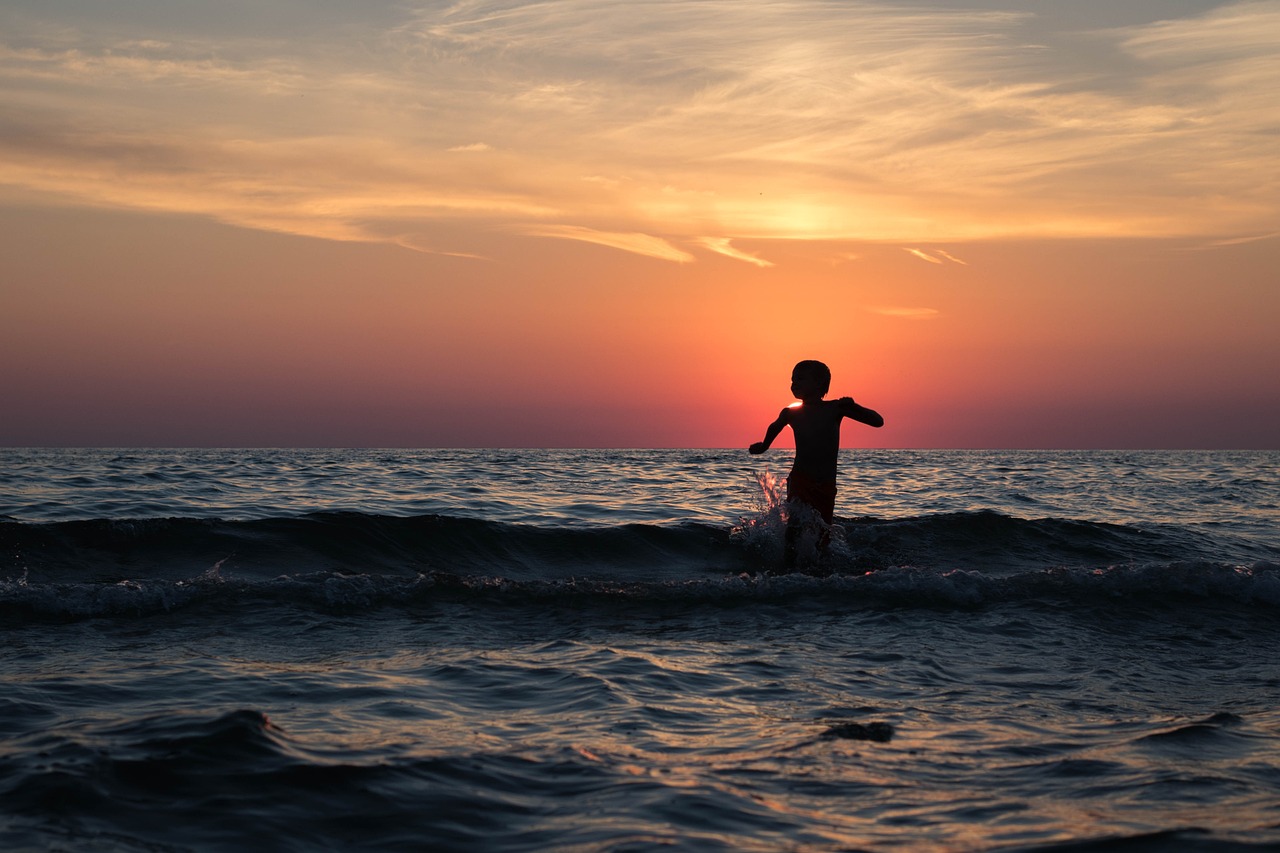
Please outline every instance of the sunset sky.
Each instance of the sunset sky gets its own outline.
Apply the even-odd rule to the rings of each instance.
[[[846,426],[846,446],[1024,448],[1278,448],[1280,437],[1280,0],[983,0],[873,3],[854,0],[550,0],[541,3],[356,0],[3,0],[0,28],[0,445],[746,447],[788,402],[791,365],[815,357],[833,368],[832,396],[850,395],[885,415],[883,430]]]

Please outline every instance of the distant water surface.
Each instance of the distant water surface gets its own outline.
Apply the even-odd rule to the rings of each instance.
[[[1256,850],[1280,848],[1280,452],[1034,452],[844,451],[835,539],[820,576],[779,575],[783,523],[777,483],[790,464],[787,451],[756,458],[735,450],[0,450],[0,849],[173,850],[439,849],[444,850]]]

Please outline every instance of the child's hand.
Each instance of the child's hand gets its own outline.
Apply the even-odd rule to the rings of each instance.
[[[749,446],[749,452],[754,455],[758,455],[763,453],[769,448],[762,442],[756,442]]]

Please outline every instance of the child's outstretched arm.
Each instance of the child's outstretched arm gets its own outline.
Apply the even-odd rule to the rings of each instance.
[[[765,437],[763,441],[752,444],[749,448],[750,454],[760,454],[766,451],[781,431],[788,424],[788,409],[783,409],[776,420],[767,427]]]
[[[839,398],[840,412],[843,416],[876,428],[882,427],[884,423],[883,417],[876,411],[859,405],[850,397]]]

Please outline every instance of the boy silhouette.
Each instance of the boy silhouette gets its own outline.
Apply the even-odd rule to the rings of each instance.
[[[748,447],[751,454],[763,454],[785,426],[791,426],[794,435],[795,455],[792,469],[787,478],[787,499],[790,511],[786,539],[786,566],[789,571],[795,566],[800,535],[807,526],[811,530],[815,525],[811,515],[815,514],[822,519],[818,539],[819,556],[829,542],[829,528],[834,518],[838,456],[841,421],[846,417],[876,428],[883,426],[884,420],[879,413],[858,404],[849,396],[831,402],[823,399],[829,390],[831,376],[829,368],[820,361],[806,360],[797,363],[792,372],[791,392],[801,403],[783,409],[776,420],[767,427],[764,440]]]

